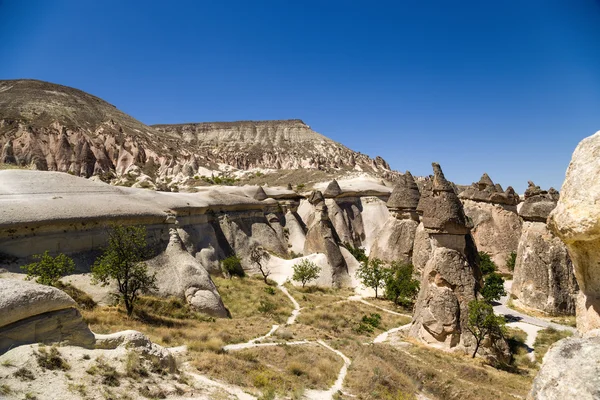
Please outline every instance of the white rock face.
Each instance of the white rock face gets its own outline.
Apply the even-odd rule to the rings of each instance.
[[[579,144],[574,153],[563,184],[559,201],[557,206],[552,212],[548,220],[549,228],[566,244],[573,263],[575,275],[580,289],[577,301],[577,329],[583,333],[600,328],[600,205],[598,201],[600,197],[600,131],[592,136],[585,139]]]
[[[373,245],[369,254],[370,257],[377,258],[387,262],[391,262],[398,261],[404,263],[412,263],[413,247],[417,228],[419,224],[418,222],[410,219],[399,219],[391,215],[381,229]]]
[[[506,205],[462,199],[465,214],[472,220],[474,226],[471,231],[473,237],[477,246],[478,251],[482,251],[489,254],[500,270],[507,272],[506,261],[511,252],[516,252],[521,234],[521,221],[514,205]]]
[[[578,287],[572,271],[573,267],[565,246],[553,233],[549,231],[545,223],[525,221],[523,225],[522,233],[518,248],[511,294],[517,298],[519,302],[527,307],[536,309],[551,314],[574,314]]]
[[[4,279],[0,279],[0,354],[13,347],[26,344],[42,342],[47,343],[66,343],[90,348],[94,343],[94,335],[83,321],[74,301],[65,293],[55,288],[33,283]]]

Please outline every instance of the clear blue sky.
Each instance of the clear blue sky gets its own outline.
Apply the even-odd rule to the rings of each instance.
[[[76,87],[100,97],[147,124],[256,119],[300,118],[319,132],[365,154],[383,156],[394,169],[429,175],[432,161],[440,162],[448,178],[460,184],[476,181],[485,170],[496,181],[523,191],[530,178],[543,187],[560,186],[576,143],[600,129],[600,4],[599,0],[401,1],[176,1],[0,0],[0,79],[34,78]]]

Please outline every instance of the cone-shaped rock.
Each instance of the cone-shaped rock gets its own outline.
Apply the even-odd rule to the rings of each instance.
[[[387,203],[387,207],[391,209],[397,209],[402,210],[407,209],[416,210],[420,197],[420,192],[410,172],[407,172],[400,180],[398,184],[394,188]]]
[[[313,205],[320,204],[318,203],[324,202],[324,198],[322,193],[320,192],[322,191],[313,191],[308,198],[309,203]]]
[[[333,198],[339,196],[342,192],[342,191],[337,181],[334,178],[329,184],[326,189],[323,193],[324,197],[329,198]]]
[[[493,182],[487,173],[484,173],[477,184],[480,190],[483,190],[489,187],[495,190],[495,186]]]
[[[264,190],[261,186],[258,186],[256,191],[254,195],[253,196],[254,199],[260,201],[267,199],[268,197]]]
[[[422,221],[426,229],[437,233],[462,234],[468,233],[467,221],[462,204],[453,189],[451,184],[446,180],[439,164],[432,163],[434,174],[431,195],[424,194],[421,198],[417,210],[423,214]]]

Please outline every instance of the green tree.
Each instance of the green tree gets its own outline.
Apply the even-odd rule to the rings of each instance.
[[[473,335],[476,341],[476,345],[472,357],[474,359],[481,344],[486,337],[490,337],[491,338],[504,336],[506,330],[504,317],[495,315],[492,306],[485,301],[475,300],[468,303],[469,310],[468,321],[466,329]]]
[[[157,289],[156,282],[156,274],[150,274],[144,260],[150,258],[151,254],[146,241],[146,230],[144,226],[114,226],[109,233],[108,245],[101,256],[97,259],[92,268],[93,283],[100,283],[104,286],[108,285],[112,280],[116,281],[119,294],[124,303],[128,317],[133,313],[134,305],[140,293],[146,293]]]
[[[230,279],[234,276],[244,277],[245,275],[244,269],[242,268],[241,261],[239,257],[235,255],[231,255],[221,261],[221,268]]]
[[[501,297],[506,295],[506,292],[504,288],[504,280],[497,272],[492,272],[486,276],[483,289],[481,290],[481,294],[484,299],[489,303],[500,300]]]
[[[266,263],[270,258],[270,254],[261,246],[256,245],[252,247],[250,254],[250,260],[252,264],[256,265],[263,277],[265,284],[268,284],[268,277],[272,271],[267,267]]]
[[[479,252],[479,255],[480,263],[479,263],[482,274],[485,276],[497,270],[497,266],[496,265],[493,261],[488,253],[484,252]]]
[[[344,247],[352,254],[355,259],[361,263],[367,262],[368,258],[366,254],[365,249],[361,247],[354,247],[349,243],[345,242],[347,243],[344,243]]]
[[[507,256],[506,265],[509,271],[513,272],[516,264],[516,259],[517,255],[516,252],[513,251]]]
[[[293,280],[302,282],[302,287],[304,288],[306,283],[307,283],[318,278],[321,270],[315,263],[310,261],[307,259],[303,259],[292,267],[294,272],[292,278]]]
[[[412,264],[393,262],[385,281],[385,294],[386,298],[393,301],[397,304],[401,304],[405,305],[413,302],[419,292],[420,282],[413,278],[413,270],[414,268]]]
[[[386,280],[389,274],[389,270],[383,266],[383,262],[378,259],[371,259],[363,262],[357,271],[356,275],[365,286],[375,290],[375,297],[378,298],[378,288],[384,288]]]
[[[50,256],[48,251],[46,251],[42,254],[34,255],[33,258],[39,261],[20,267],[28,273],[26,279],[29,280],[36,278],[36,282],[43,285],[56,286],[60,278],[74,272],[75,266],[74,261],[69,257],[61,253],[54,257]]]

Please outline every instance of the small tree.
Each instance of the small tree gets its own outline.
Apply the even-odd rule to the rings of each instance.
[[[294,272],[292,278],[293,280],[302,282],[302,287],[304,288],[306,283],[307,283],[318,278],[321,270],[315,263],[310,261],[306,259],[304,259],[297,263],[292,267]]]
[[[481,290],[481,294],[484,299],[489,303],[500,300],[501,297],[507,294],[504,288],[504,280],[497,272],[492,272],[486,276],[483,289]]]
[[[266,261],[270,260],[270,255],[263,247],[256,245],[251,249],[250,256],[250,260],[253,264],[257,266],[263,277],[265,284],[269,284],[267,279],[271,272],[269,268],[266,265]]]
[[[506,267],[507,267],[509,271],[513,272],[516,264],[516,259],[517,255],[516,252],[512,251],[508,256],[506,262]]]
[[[242,267],[241,263],[241,259],[235,255],[231,255],[221,261],[221,267],[224,272],[228,275],[230,279],[234,276],[244,277],[245,273]]]
[[[124,302],[128,317],[133,313],[134,305],[140,293],[145,293],[157,289],[156,282],[156,274],[149,274],[147,266],[143,261],[151,256],[146,241],[146,229],[142,226],[115,226],[109,234],[108,245],[103,254],[97,259],[92,268],[93,283],[100,283],[106,287],[113,279],[117,282],[119,294]]]
[[[401,304],[412,303],[419,292],[420,282],[413,278],[413,265],[395,262],[394,261],[385,281],[385,294],[386,298],[393,301],[397,304]]]
[[[493,261],[488,253],[484,252],[479,252],[479,257],[480,261],[479,265],[483,276],[485,276],[497,270],[497,266],[496,265]]]
[[[505,319],[501,316],[496,316],[491,305],[485,301],[473,300],[468,304],[469,312],[468,321],[466,329],[473,335],[476,341],[476,345],[472,357],[474,359],[481,344],[486,337],[503,336],[505,333]]]
[[[58,283],[60,278],[74,272],[75,266],[74,261],[69,257],[61,253],[54,257],[50,256],[48,251],[46,251],[42,254],[34,255],[33,258],[39,261],[23,266],[20,268],[27,272],[26,280],[30,280],[35,277],[37,283],[45,285],[54,286]]]
[[[357,271],[356,275],[365,286],[375,290],[375,298],[378,298],[378,288],[384,288],[386,280],[389,274],[389,270],[384,267],[382,261],[378,259],[371,259],[363,262]]]
[[[361,263],[367,262],[368,258],[366,254],[365,249],[361,247],[353,247],[351,243],[346,242],[345,244],[344,242],[344,247],[350,252],[355,259]]]

